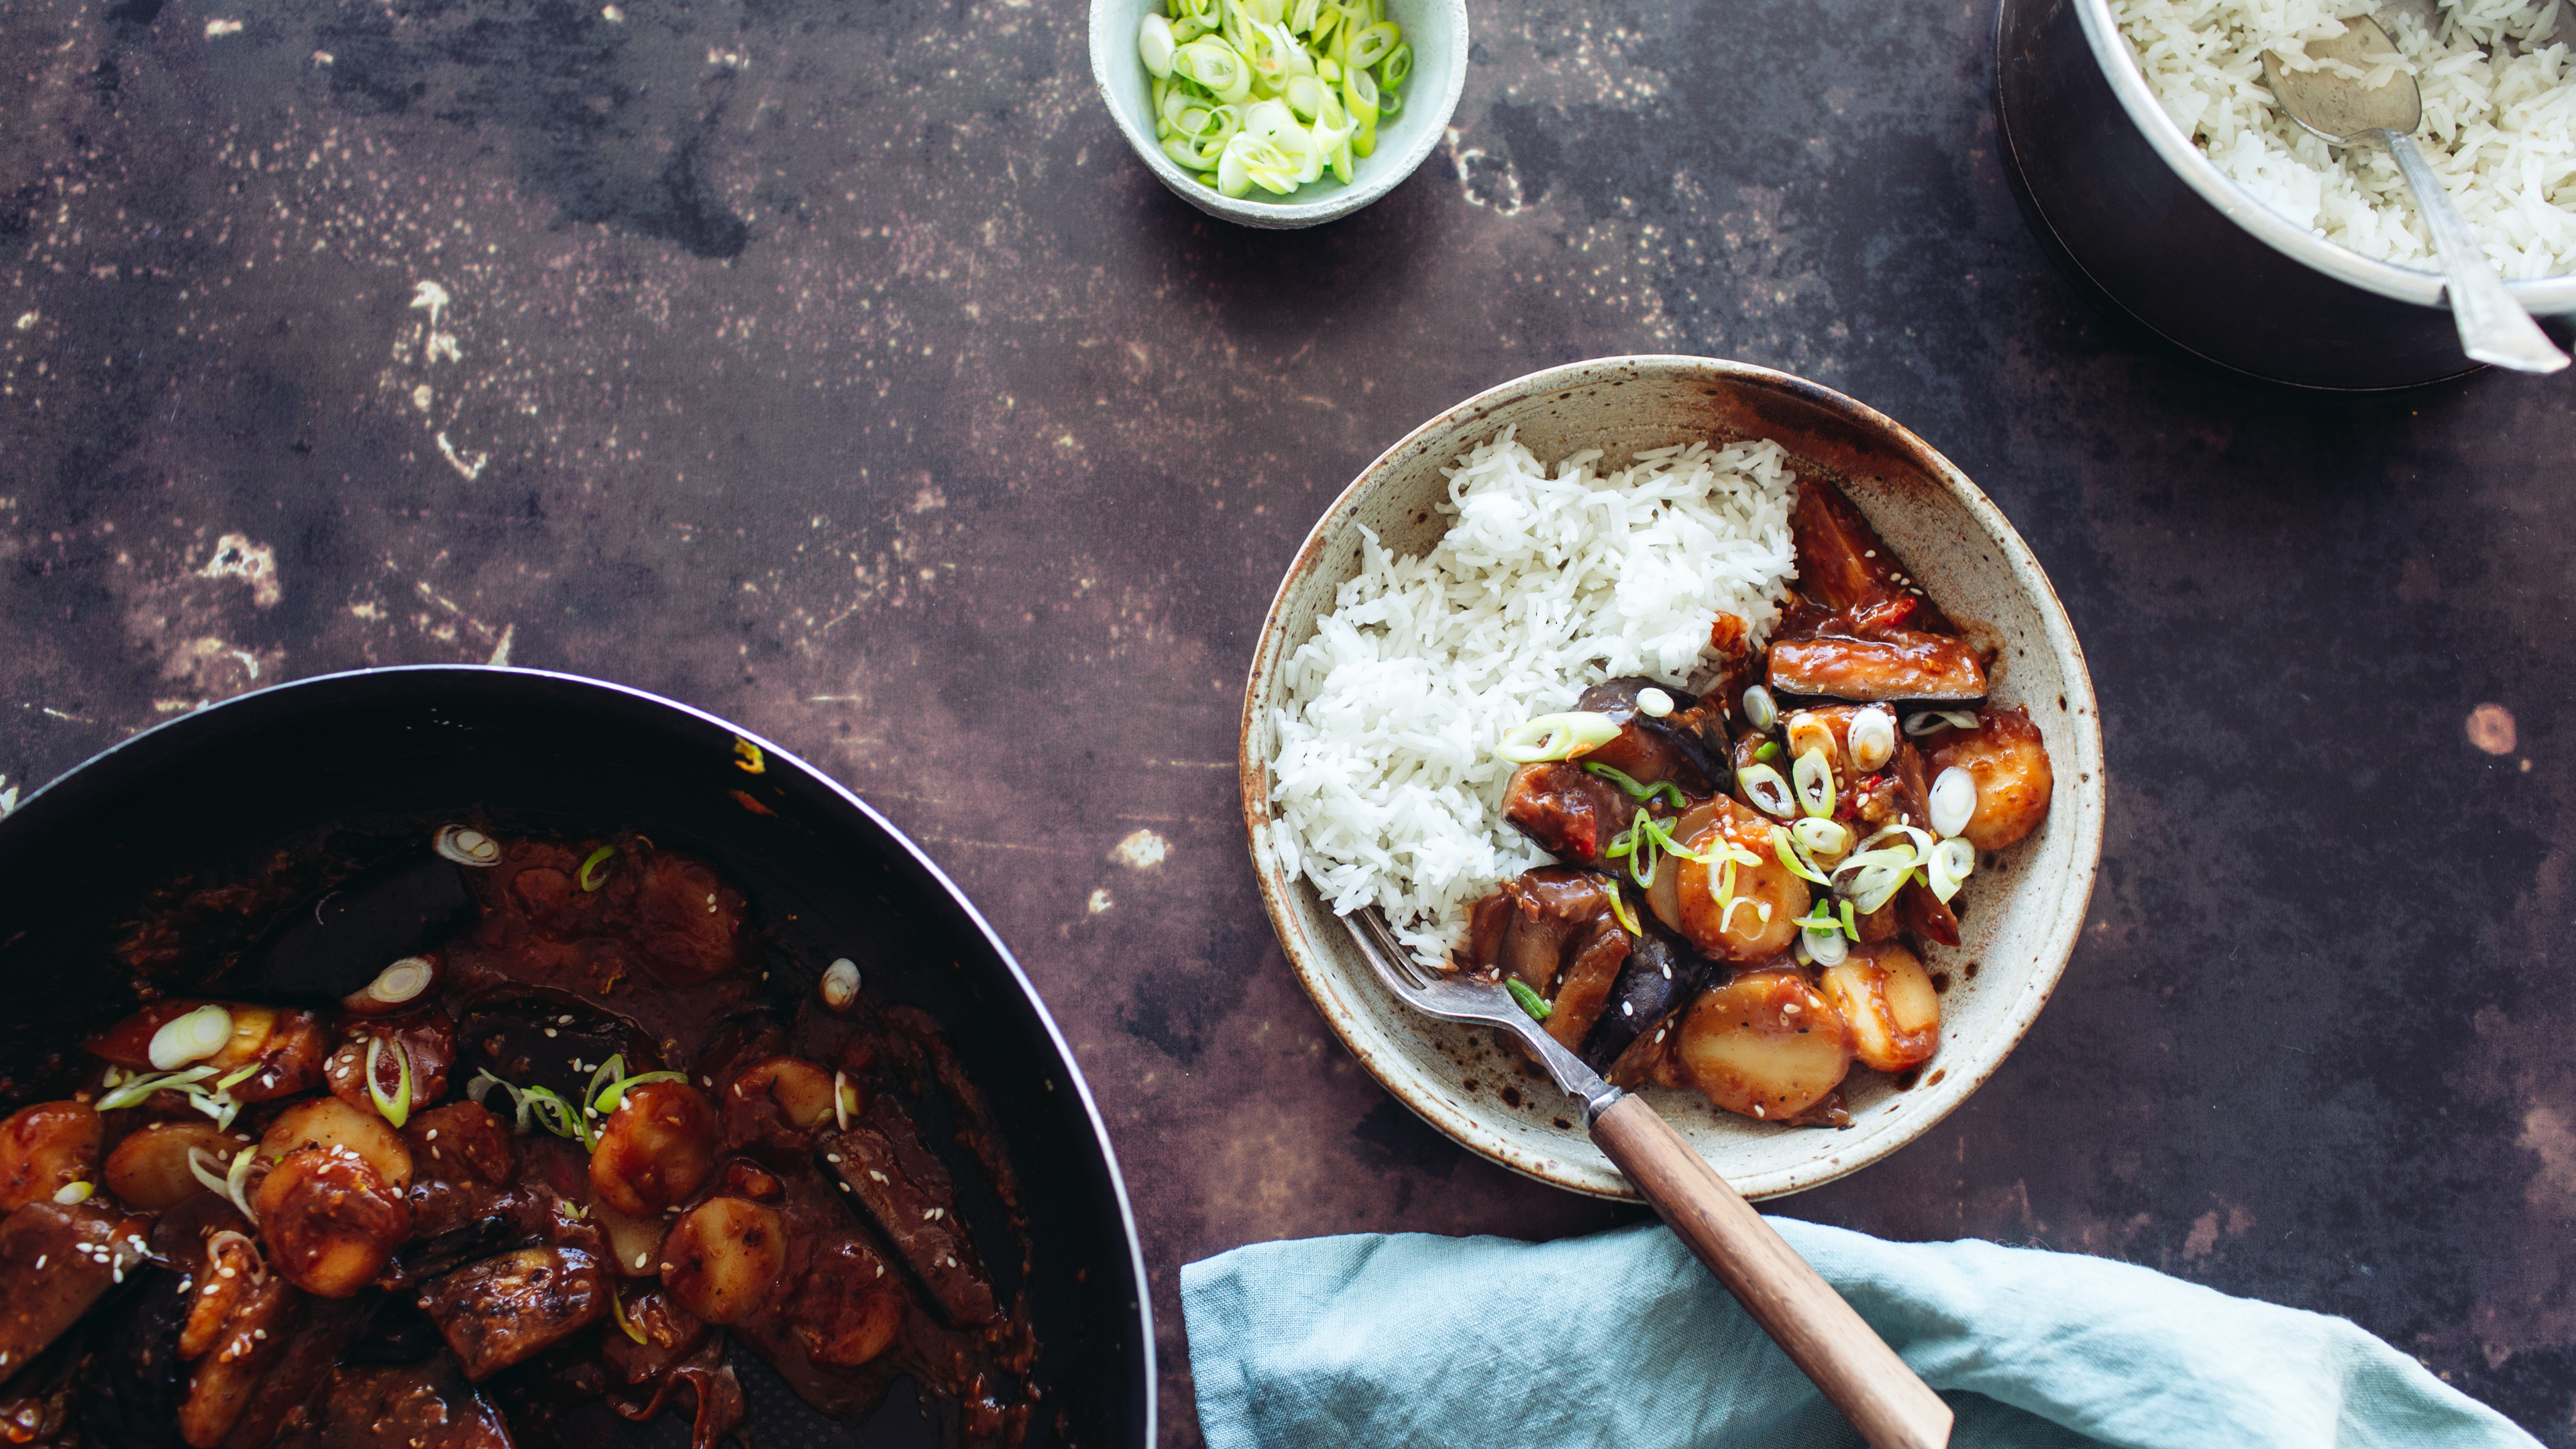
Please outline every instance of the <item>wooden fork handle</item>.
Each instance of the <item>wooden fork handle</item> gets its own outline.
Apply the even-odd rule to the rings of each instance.
[[[1941,1449],[1949,1443],[1953,1413],[1814,1269],[1641,1098],[1627,1094],[1602,1113],[1591,1128],[1594,1140],[1726,1288],[1876,1449]]]

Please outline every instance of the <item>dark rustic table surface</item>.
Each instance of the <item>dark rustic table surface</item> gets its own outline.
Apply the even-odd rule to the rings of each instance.
[[[1561,1236],[1637,1216],[1514,1178],[1438,1138],[1354,1066],[1292,982],[1254,896],[1232,774],[1241,683],[1260,616],[1303,531],[1370,457],[1449,402],[1542,365],[1628,351],[1711,353],[1797,371],[1893,414],[1978,479],[2048,567],[2091,657],[2110,761],[2111,825],[2084,939],[2034,1033],[1972,1102],[1889,1161],[1775,1210],[1903,1239],[1978,1237],[2100,1254],[2362,1322],[2555,1445],[2576,1444],[2576,1000],[2566,988],[2576,877],[2571,547],[2576,441],[2568,382],[2494,376],[2394,399],[2317,400],[2208,376],[2095,316],[2024,229],[1992,141],[1986,4],[1867,0],[1471,7],[1474,61],[1449,145],[1372,210],[1313,232],[1260,235],[1201,218],[1152,181],[1093,96],[1076,8],[870,0],[14,0],[0,8],[0,774],[28,789],[156,721],[284,679],[365,665],[485,659],[605,676],[705,706],[785,743],[864,792],[958,878],[1015,948],[1079,1052],[1122,1155],[1154,1281],[1167,1443],[1198,1439],[1175,1281],[1181,1264],[1251,1240],[1367,1229]]]

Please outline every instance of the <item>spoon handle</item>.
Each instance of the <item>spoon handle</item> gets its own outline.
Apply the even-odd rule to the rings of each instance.
[[[2392,130],[2382,132],[2423,213],[2445,273],[2447,294],[2465,352],[2471,359],[2519,371],[2547,374],[2569,366],[2569,361],[2507,290],[2412,138]]]

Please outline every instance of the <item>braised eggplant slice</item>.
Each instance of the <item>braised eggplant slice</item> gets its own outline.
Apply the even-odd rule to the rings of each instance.
[[[1569,1050],[1579,1047],[1603,1011],[1632,944],[1612,905],[1617,883],[1595,873],[1560,866],[1540,868],[1509,880],[1471,908],[1470,955],[1478,966],[1518,980],[1552,1003],[1552,1010],[1543,1028]]]
[[[1517,769],[1508,782],[1502,808],[1505,820],[1550,853],[1570,863],[1594,867],[1603,864],[1602,853],[1619,833],[1628,830],[1640,806],[1621,786],[1585,770],[1572,760],[1528,764]]]
[[[430,1285],[420,1296],[420,1305],[433,1318],[469,1380],[479,1383],[507,1367],[532,1357],[609,1314],[608,1282],[595,1255],[578,1249],[534,1246],[456,1270]]]
[[[513,1441],[499,1412],[464,1379],[451,1361],[441,1358],[424,1363],[390,1367],[341,1367],[330,1373],[327,1388],[290,1422],[278,1442],[279,1449],[513,1449]]]
[[[262,995],[334,1002],[368,985],[389,963],[415,954],[464,921],[472,912],[473,902],[458,866],[435,856],[403,861],[365,874],[294,913],[247,957],[244,969],[229,983]]]
[[[46,1199],[21,1206],[0,1222],[0,1381],[31,1362],[145,1259],[146,1221],[126,1218],[94,1203],[64,1205]]]
[[[1694,799],[1710,794],[1726,776],[1726,735],[1717,702],[1643,676],[1627,676],[1596,684],[1579,695],[1576,710],[1603,714],[1620,725],[1619,735],[1581,757],[1614,768],[1645,784],[1670,781]],[[1659,689],[1670,702],[1666,713],[1657,717],[1638,705],[1641,690]]]
[[[80,1417],[88,1435],[101,1443],[127,1449],[182,1449],[178,1415],[189,1371],[176,1355],[180,1329],[189,1309],[189,1293],[178,1274],[153,1270],[137,1285],[141,1291],[110,1301],[94,1334],[99,1351],[79,1394]]]
[[[1798,563],[1799,593],[1829,609],[1942,634],[1956,633],[1955,627],[1911,581],[1908,571],[1870,523],[1835,486],[1818,478],[1802,479],[1790,522]]]
[[[1605,1073],[1642,1037],[1656,1029],[1698,995],[1725,969],[1698,954],[1649,912],[1639,916],[1645,931],[1634,939],[1599,1015],[1579,1053],[1586,1063]]]
[[[823,1139],[824,1162],[844,1183],[951,1322],[962,1325],[991,1324],[1001,1317],[992,1287],[965,1229],[950,1211],[957,1197],[945,1166],[921,1141],[909,1118],[886,1096],[870,1106],[866,1120]]]
[[[1919,701],[1964,702],[1983,699],[1988,688],[1984,670],[1974,650],[1956,637],[1890,629],[1874,639],[1831,635],[1775,641],[1769,651],[1768,684],[1775,693],[1822,697],[1861,702]]]

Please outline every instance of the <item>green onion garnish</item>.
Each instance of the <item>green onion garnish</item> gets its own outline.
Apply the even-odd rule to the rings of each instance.
[[[1782,865],[1794,874],[1820,886],[1830,887],[1829,879],[1807,862],[1789,830],[1775,825],[1771,831],[1771,841],[1775,854]]]
[[[1587,772],[1616,784],[1635,801],[1651,804],[1660,796],[1669,796],[1667,803],[1676,810],[1687,808],[1687,798],[1678,786],[1668,781],[1647,785],[1612,767],[1598,762],[1586,761],[1582,767]]]
[[[611,846],[602,846],[596,850],[583,862],[578,875],[579,886],[585,891],[597,891],[604,882],[604,878],[595,880],[593,876],[594,869],[615,856],[615,849]]]
[[[1754,759],[1759,762],[1768,763],[1778,759],[1782,751],[1781,743],[1776,740],[1767,740],[1754,751]]]
[[[615,1111],[631,1088],[648,1083],[663,1081],[687,1081],[686,1074],[678,1071],[656,1071],[625,1077],[614,1082],[593,1102],[593,1110],[604,1116]]]
[[[399,1075],[397,1090],[389,1096],[379,1083],[378,1062],[388,1042],[387,1036],[371,1036],[363,1067],[370,1099],[382,1116],[398,1131],[406,1124],[414,1093],[414,1079],[412,1065],[407,1049],[399,1040],[391,1042],[397,1058]]]
[[[1532,1019],[1543,1023],[1553,1015],[1552,1007],[1524,982],[1515,977],[1505,981],[1506,988],[1513,998]]]
[[[1625,900],[1623,891],[1614,876],[1608,883],[1609,902],[1612,913],[1624,930],[1631,936],[1643,935],[1642,928],[1632,909]]]
[[[144,1075],[132,1078],[100,1098],[95,1108],[100,1111],[111,1111],[136,1105],[162,1089],[178,1090],[193,1096],[205,1095],[206,1089],[196,1084],[215,1073],[215,1068],[203,1066],[177,1072]]]

